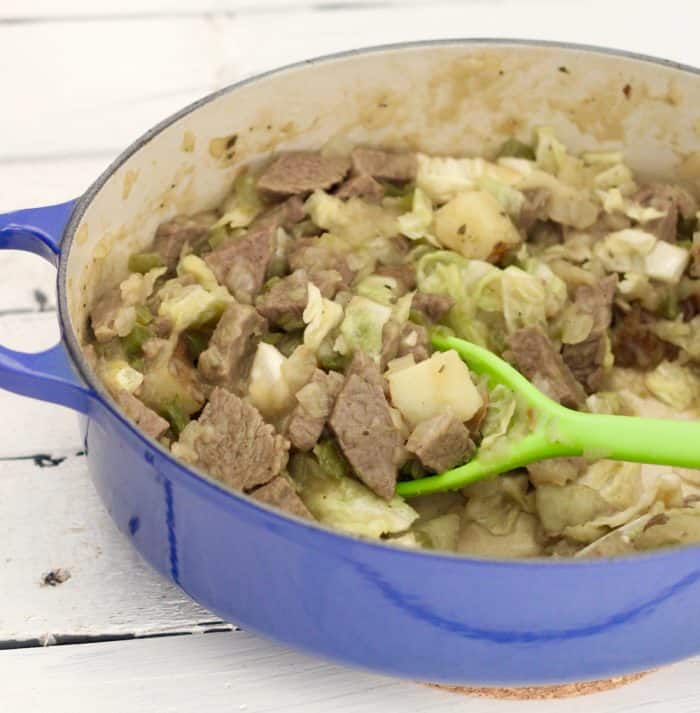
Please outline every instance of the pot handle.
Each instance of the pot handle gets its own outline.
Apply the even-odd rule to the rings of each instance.
[[[42,400],[59,404],[86,413],[93,393],[82,381],[73,369],[65,345],[61,341],[53,347],[40,353],[28,353],[15,351],[0,345],[0,388]],[[0,216],[0,249],[20,250],[37,254],[57,267],[60,254],[60,240],[75,202],[71,201],[60,204],[17,211]]]

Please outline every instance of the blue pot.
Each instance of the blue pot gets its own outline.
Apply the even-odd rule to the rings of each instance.
[[[335,76],[341,101],[351,102],[350,77],[360,76],[366,98],[387,73],[396,72],[392,86],[410,104],[425,86],[425,72],[443,72],[441,81],[453,84],[444,67],[464,67],[464,59],[483,62],[473,73],[492,72],[492,82],[464,79],[469,106],[483,107],[480,100],[500,82],[492,70],[496,60],[519,77],[502,91],[536,99],[523,123],[534,122],[548,91],[545,72],[568,66],[554,87],[569,77],[571,102],[598,77],[607,77],[600,101],[615,81],[630,83],[673,79],[676,93],[694,98],[700,90],[697,71],[648,59],[588,48],[507,41],[453,41],[382,48],[332,57],[281,70],[223,90],[165,121],[128,149],[78,201],[0,216],[0,248],[34,251],[58,266],[59,316],[63,337],[58,346],[39,354],[24,354],[0,347],[0,387],[70,407],[81,412],[90,473],[102,500],[121,531],[148,562],[197,601],[225,619],[296,648],[340,662],[418,680],[487,685],[535,684],[601,678],[650,668],[700,652],[700,559],[694,546],[629,558],[585,561],[499,561],[414,551],[356,539],[285,515],[229,490],[178,462],[121,415],[88,366],[77,344],[88,301],[79,301],[74,283],[89,284],[86,251],[96,250],[99,238],[80,231],[110,209],[112,183],[128,169],[144,172],[149,151],[163,154],[185,127],[220,125],[221,107],[238,96],[267,96],[269,105],[284,114],[281,96],[287,86],[304,95],[305,104],[316,102],[320,123],[337,121],[337,108],[324,114],[318,101],[336,101],[327,79]],[[614,104],[622,142],[628,142],[632,164],[644,162],[634,151],[644,126],[633,129],[627,119],[645,105],[630,106]],[[451,133],[462,116],[443,112],[443,117],[420,117],[423,132],[436,132],[436,121],[456,152],[464,148]],[[224,186],[236,161],[218,167],[202,153],[207,179]],[[415,129],[415,118],[393,114],[398,142]],[[660,132],[686,126],[682,100]],[[155,191],[152,178],[134,183],[133,195]],[[157,222],[174,209],[164,204],[152,209]],[[406,76],[414,77],[416,90],[400,84]],[[392,122],[369,126],[386,133]],[[312,146],[317,128],[305,135]],[[138,212],[127,200],[124,212]],[[543,81],[525,81],[528,72]],[[560,103],[553,114],[567,113]],[[470,127],[480,118],[466,116]]]

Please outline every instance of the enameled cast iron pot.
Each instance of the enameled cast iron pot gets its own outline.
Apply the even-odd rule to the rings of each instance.
[[[648,58],[584,47],[514,41],[457,40],[375,48],[299,64],[235,84],[173,115],[130,146],[78,201],[0,216],[0,247],[35,252],[57,265],[61,342],[43,354],[26,354],[0,348],[0,387],[68,406],[80,412],[91,477],[118,527],[152,566],[221,617],[297,648],[346,663],[421,680],[490,685],[514,685],[598,678],[649,668],[700,652],[700,558],[698,548],[688,547],[629,558],[587,561],[497,561],[412,551],[345,536],[282,514],[235,493],[179,463],[120,414],[80,353],[88,311],[95,295],[124,276],[127,255],[147,244],[158,224],[175,213],[199,210],[219,203],[239,165],[278,149],[315,148],[335,137],[391,147],[411,147],[450,155],[489,152],[510,134],[528,138],[533,125],[550,124],[571,148],[624,148],[627,162],[644,176],[700,178],[700,77],[694,69]]]

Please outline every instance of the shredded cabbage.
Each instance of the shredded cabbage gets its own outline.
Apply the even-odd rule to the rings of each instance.
[[[179,333],[191,327],[201,326],[221,316],[227,305],[231,303],[233,299],[225,287],[219,286],[210,291],[198,284],[194,285],[182,285],[173,280],[171,285],[167,292],[167,298],[162,301],[158,311],[159,315],[167,317],[173,325],[173,332]]]
[[[489,400],[486,415],[481,428],[482,439],[479,450],[487,449],[495,444],[495,442],[507,433],[516,411],[517,402],[515,394],[503,384],[497,384],[489,393]]]
[[[644,378],[645,384],[652,394],[670,406],[683,411],[696,404],[700,390],[700,382],[695,374],[687,367],[682,366],[676,362],[662,361],[654,370],[647,373]]]
[[[397,220],[400,233],[413,240],[425,239],[430,243],[437,246],[437,241],[431,233],[431,228],[433,220],[433,208],[431,200],[425,192],[418,187],[413,191],[412,207],[411,211],[400,215]]]
[[[505,322],[509,332],[513,332],[521,328],[545,324],[546,318],[547,297],[544,285],[539,279],[514,266],[510,266],[503,271],[502,281],[503,307]]]
[[[222,206],[223,216],[209,229],[213,231],[225,227],[234,229],[248,226],[264,207],[256,190],[255,178],[248,174],[240,174],[234,181],[232,193]]]
[[[383,327],[392,316],[392,308],[361,296],[354,296],[347,305],[344,318],[340,326],[340,335],[334,347],[340,354],[348,354],[359,348],[372,358],[378,361],[382,348],[382,335]]]
[[[300,494],[303,501],[314,516],[322,523],[346,532],[372,538],[378,538],[385,534],[402,532],[408,529],[419,516],[404,500],[397,496],[388,501],[382,499],[357,480],[335,473],[331,475],[322,468],[314,457],[307,454],[296,454],[292,459],[290,465],[290,473],[301,490]]]
[[[177,276],[190,275],[195,278],[200,285],[207,291],[215,290],[218,285],[218,282],[214,274],[204,260],[193,254],[189,254],[181,259],[177,266]]]
[[[340,304],[323,297],[319,289],[313,283],[309,282],[308,287],[308,300],[302,316],[303,321],[307,325],[304,331],[304,344],[312,350],[317,351],[323,341],[340,323],[343,317],[343,310]]]
[[[368,203],[355,197],[345,201],[322,191],[315,191],[306,201],[305,208],[316,225],[342,239],[352,246],[359,246],[378,236],[388,238],[396,235],[399,231],[397,221],[398,214],[396,210]]]
[[[629,228],[609,233],[605,238],[594,245],[593,249],[594,253],[608,271],[616,272],[646,273],[646,259],[655,247],[657,240],[653,234],[634,228]]]
[[[419,153],[416,158],[418,162],[416,180],[416,186],[426,193],[432,200],[438,203],[444,203],[455,197],[459,193],[474,188],[477,180],[485,176],[489,177],[506,185],[512,185],[520,179],[520,173],[504,165],[491,163],[481,158],[468,158],[434,157]]]

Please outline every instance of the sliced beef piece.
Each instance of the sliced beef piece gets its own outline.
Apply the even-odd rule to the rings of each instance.
[[[439,322],[443,319],[455,303],[454,299],[447,295],[428,293],[417,291],[414,296],[411,305],[412,309],[422,314],[424,318],[434,323]]]
[[[200,219],[196,216],[176,215],[171,219],[160,224],[156,230],[153,250],[160,254],[169,270],[173,270],[176,266],[185,243],[195,245],[207,238],[211,221]]]
[[[442,472],[463,463],[475,452],[476,448],[465,425],[455,417],[449,414],[439,414],[418,424],[411,434],[406,444],[407,450],[418,458],[424,467],[435,472]]]
[[[377,364],[361,352],[356,352],[328,423],[336,436],[341,448],[358,478],[381,497],[388,499],[394,496],[397,476],[397,460],[402,445],[400,437],[392,419],[389,405],[384,394],[382,377]]]
[[[383,186],[370,175],[359,175],[350,178],[343,183],[336,192],[336,196],[344,200],[349,198],[358,197],[372,203],[379,203],[383,197],[385,191]]]
[[[412,354],[416,363],[424,360],[428,358],[432,352],[430,344],[430,339],[426,328],[409,321],[402,326],[398,352],[398,357]]]
[[[694,217],[698,209],[697,203],[693,196],[680,186],[655,183],[641,188],[632,198],[643,206],[654,208],[659,211],[665,212],[664,216],[644,224],[643,229],[652,233],[658,238],[667,242],[676,243],[679,218],[690,219]]]
[[[165,433],[169,427],[169,423],[128,391],[124,390],[120,390],[115,395],[115,400],[118,405],[133,422],[145,433],[152,438],[157,439]]]
[[[524,199],[516,225],[526,234],[537,222],[547,220],[547,204],[550,197],[550,191],[543,188],[534,189],[523,191]]]
[[[277,228],[270,223],[250,228],[245,236],[226,243],[221,247],[205,256],[205,260],[214,273],[219,282],[226,285],[237,300],[249,304],[262,288],[266,277],[266,272],[274,251],[274,235]]]
[[[564,345],[562,352],[563,360],[588,393],[593,393],[600,388],[604,375],[603,365],[606,352],[606,335],[612,319],[612,308],[617,282],[617,275],[605,277],[596,287],[584,285],[577,288],[575,298],[575,305],[578,313],[592,317],[593,323],[589,336],[580,343]]]
[[[287,331],[293,331],[304,327],[302,316],[308,301],[308,286],[311,281],[319,290],[324,298],[332,299],[342,284],[342,278],[336,270],[320,270],[313,273],[310,280],[306,270],[300,269],[276,282],[256,299],[256,306],[258,310],[269,322],[282,328]]]
[[[416,154],[408,153],[395,153],[374,149],[358,147],[353,150],[351,154],[353,173],[359,175],[369,175],[376,179],[381,179],[399,183],[415,179],[417,168]]]
[[[251,405],[225,389],[217,387],[213,391],[198,420],[189,424],[182,433],[175,452],[180,455],[189,454],[189,459],[226,485],[234,489],[247,491],[269,482],[284,469],[288,459],[289,442],[275,431],[273,427],[265,422],[259,412]]]
[[[247,379],[258,344],[267,326],[265,319],[251,306],[234,302],[226,310],[220,319],[213,333],[207,348],[199,357],[198,370],[209,383],[224,386],[238,393],[242,388],[242,383]]]
[[[650,327],[656,320],[655,316],[636,304],[627,312],[617,317],[612,332],[611,342],[616,366],[631,367],[645,370],[654,369],[663,359],[674,360],[678,355],[678,348],[671,344],[661,339],[651,331]]]
[[[313,520],[313,517],[297,493],[292,482],[282,474],[274,477],[270,482],[252,491],[251,496],[255,499],[268,505],[276,507],[295,516]]]
[[[275,229],[279,227],[288,228],[302,221],[306,216],[306,211],[304,207],[304,202],[297,196],[292,196],[286,200],[270,208],[258,216],[251,226],[257,228],[263,225],[272,225]]]
[[[272,324],[281,327],[287,331],[293,331],[303,327],[302,315],[308,300],[308,276],[305,270],[300,269],[276,282],[268,289],[256,298],[256,305],[257,311]]]
[[[569,407],[580,408],[585,400],[585,392],[550,341],[539,327],[529,327],[515,332],[506,339],[509,349],[507,356],[520,372],[538,388],[553,399]]]
[[[295,240],[291,246],[288,255],[289,266],[292,271],[299,269],[305,269],[310,276],[318,271],[327,270],[335,270],[339,272],[346,286],[350,286],[355,273],[348,266],[346,257],[332,250],[328,247],[320,243],[318,238],[309,237]]]
[[[296,395],[297,404],[291,413],[287,426],[286,434],[294,447],[301,451],[309,451],[315,446],[331,413],[336,399],[343,385],[344,378],[340,373],[332,371],[327,373],[317,368],[310,382],[300,389]]]
[[[696,315],[700,313],[700,295],[697,294],[693,294],[680,302],[680,306],[683,319],[684,322],[690,322]]]
[[[340,289],[346,286],[343,278],[337,270],[331,270],[316,270],[311,272],[310,276],[310,280],[319,290],[324,298],[332,300]]]
[[[313,191],[329,189],[343,180],[349,171],[351,162],[345,157],[325,157],[315,152],[296,152],[283,154],[274,159],[270,165],[263,170],[257,181],[257,187],[261,192],[274,195],[288,195],[309,193]]]
[[[393,278],[397,281],[399,289],[399,297],[416,288],[416,274],[415,267],[410,264],[401,264],[399,265],[379,265],[375,271],[379,275]]]
[[[153,333],[156,337],[162,338],[166,338],[172,333],[173,324],[169,317],[162,315],[164,316],[159,316],[154,319],[150,326]]]
[[[90,319],[93,332],[97,341],[101,343],[106,342],[118,336],[117,323],[117,319],[122,306],[121,289],[117,286],[104,293],[101,297],[97,299],[90,313]]]

